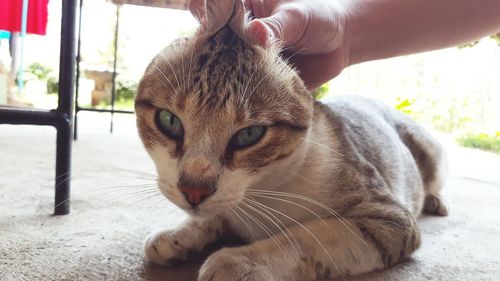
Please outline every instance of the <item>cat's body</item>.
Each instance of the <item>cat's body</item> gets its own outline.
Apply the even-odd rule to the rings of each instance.
[[[349,218],[351,212],[355,212],[355,207],[371,200],[382,205],[393,200],[406,209],[416,218],[422,213],[425,194],[439,195],[439,191],[444,182],[446,174],[446,164],[441,146],[418,125],[406,116],[380,103],[368,98],[357,96],[338,96],[326,104],[319,102],[314,103],[313,125],[305,139],[304,145],[290,156],[286,165],[280,164],[269,167],[263,180],[252,183],[253,189],[283,192],[301,195],[308,198],[312,198],[334,210],[345,218]],[[274,208],[302,222],[315,217],[313,213],[301,208],[291,208],[290,203],[261,198]],[[245,230],[240,220],[231,220],[231,225],[236,225],[233,230],[246,239],[252,240],[252,234]],[[321,206],[299,200],[291,200],[303,204],[318,214],[333,216]],[[265,231],[257,225],[252,225],[260,238],[265,237]],[[445,210],[434,210],[429,206],[429,213],[439,213],[444,215]],[[287,220],[286,225],[294,225],[293,221]],[[276,230],[271,225],[269,229]]]
[[[151,236],[146,243],[146,258],[149,262],[166,265],[189,258],[217,240],[226,232],[235,234],[247,242],[247,246],[222,249],[211,255],[200,270],[199,281],[268,280],[312,280],[357,274],[387,267],[410,255],[421,243],[416,219],[424,210],[442,216],[448,212],[439,195],[445,176],[445,158],[440,145],[415,123],[401,113],[370,99],[350,96],[338,97],[329,105],[314,101],[295,72],[278,55],[275,49],[265,50],[244,41],[244,15],[240,1],[224,0],[207,2],[208,22],[195,37],[163,51],[148,68],[140,85],[136,105],[140,135],[158,170],[160,189],[171,201],[192,214],[192,218],[176,230],[159,232]]]

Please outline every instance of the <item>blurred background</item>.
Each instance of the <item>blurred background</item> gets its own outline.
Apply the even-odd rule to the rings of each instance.
[[[406,113],[429,128],[444,133],[462,145],[500,153],[500,36],[494,36],[462,46],[426,53],[371,62],[351,67],[336,78],[319,89],[316,94],[319,98],[327,100],[336,94],[360,94],[376,97]],[[110,109],[111,104],[114,57],[115,32],[118,26],[117,39],[115,92],[115,109],[133,110],[133,99],[139,79],[151,58],[175,38],[193,34],[198,24],[188,11],[131,5],[118,6],[106,0],[84,1],[82,11],[81,54],[78,103],[81,108]],[[48,4],[48,17],[45,35],[27,34],[22,41],[17,34],[1,33],[0,46],[0,104],[51,109],[57,105],[61,0],[50,0]]]

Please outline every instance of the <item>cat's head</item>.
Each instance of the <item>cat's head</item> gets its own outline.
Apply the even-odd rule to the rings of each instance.
[[[247,21],[241,0],[209,0],[206,4],[206,21],[202,23],[195,36],[172,44],[155,57],[148,67],[140,83],[135,105],[139,133],[146,149],[155,163],[159,177],[159,187],[167,198],[182,208],[198,215],[213,214],[227,210],[241,201],[248,188],[266,188],[265,184],[277,183],[287,181],[286,170],[298,159],[295,155],[303,143],[312,119],[313,99],[296,72],[280,57],[278,47],[263,48],[245,39],[245,30]]]

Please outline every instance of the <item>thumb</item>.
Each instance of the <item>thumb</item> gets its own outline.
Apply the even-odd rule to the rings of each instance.
[[[250,22],[248,29],[248,37],[258,44],[264,47],[275,41],[281,42],[284,46],[282,47],[287,47],[296,43],[301,38],[305,28],[303,24],[302,15],[298,18],[293,16],[293,13],[289,13],[287,10],[283,10],[265,18],[255,19]]]

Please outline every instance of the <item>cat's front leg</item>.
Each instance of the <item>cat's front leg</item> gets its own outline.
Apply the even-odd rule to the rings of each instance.
[[[256,261],[252,252],[256,250],[255,243],[249,246],[233,248],[224,248],[211,255],[204,263],[200,270],[198,281],[275,281],[272,271],[266,267],[266,263]]]
[[[148,263],[167,266],[186,261],[198,256],[209,245],[217,241],[223,232],[224,225],[222,217],[217,216],[209,219],[195,218],[191,218],[176,229],[172,230],[166,230],[153,233],[146,239],[145,248],[145,258]]]
[[[236,248],[225,248],[211,255],[200,269],[199,281],[236,281],[241,280],[264,281],[268,280],[283,281],[300,281],[342,277],[368,272],[384,268],[397,262],[402,258],[409,255],[420,245],[420,235],[415,220],[412,215],[399,208],[389,208],[385,210],[369,209],[354,212],[352,217],[345,219],[329,218],[312,220],[289,228],[289,230],[267,239],[261,240],[247,246]]]

